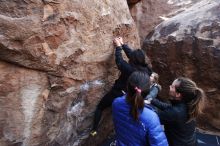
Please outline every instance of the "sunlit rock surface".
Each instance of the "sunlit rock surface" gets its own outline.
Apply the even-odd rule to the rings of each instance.
[[[148,33],[150,33],[154,28],[156,26],[160,23],[167,19],[171,18],[179,13],[184,11],[189,7],[194,4],[202,0],[142,0],[134,6],[132,7],[130,7],[131,14],[134,19],[137,26],[139,32],[140,38],[141,43],[142,43]]]
[[[0,71],[1,75],[0,80],[0,118],[1,125],[0,132],[0,146],[13,146],[17,145],[28,146],[67,146],[80,145],[87,142],[91,145],[96,145],[104,139],[112,129],[111,116],[108,110],[104,115],[104,120],[97,139],[91,142],[88,138],[93,119],[93,113],[98,102],[103,95],[109,90],[118,74],[114,59],[114,48],[112,44],[112,39],[117,36],[122,36],[129,45],[136,48],[140,47],[138,34],[128,8],[127,1],[123,0],[112,1],[106,0],[102,1],[92,0],[37,0],[39,1],[28,0],[18,1],[20,0],[8,1],[0,1]]]
[[[191,78],[197,82],[199,86],[203,88],[207,95],[207,99],[204,112],[198,119],[200,128],[216,132],[220,132],[220,113],[218,112],[220,108],[220,75],[219,77],[220,71],[220,0],[203,0],[175,16],[165,21],[156,27],[153,33],[145,39],[143,47],[151,59],[154,70],[160,74],[160,81],[164,88],[163,89],[162,95],[167,96],[168,87],[171,83],[173,79],[179,76],[186,76]]]

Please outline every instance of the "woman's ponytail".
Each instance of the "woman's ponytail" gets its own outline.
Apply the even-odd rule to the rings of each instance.
[[[139,114],[138,110],[141,109],[143,109],[144,105],[144,99],[141,94],[142,90],[137,87],[135,87],[135,90],[136,92],[133,97],[134,101],[130,103],[132,104],[131,113],[135,120],[138,120]]]
[[[188,103],[187,103],[189,108],[189,112],[188,113],[189,117],[189,121],[190,121],[194,118],[198,116],[198,114],[202,113],[202,110],[204,106],[204,95],[205,97],[204,91],[200,88],[196,87],[194,91],[194,95],[195,95],[193,99]]]
[[[127,94],[126,99],[127,101],[131,106],[130,112],[133,118],[137,121],[139,117],[140,111],[141,113],[144,107],[144,97],[149,93],[150,87],[149,75],[146,73],[135,71],[137,72],[132,73],[128,80],[127,87]]]

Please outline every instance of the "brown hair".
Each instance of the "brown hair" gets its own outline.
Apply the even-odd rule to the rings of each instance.
[[[177,85],[176,88],[176,92],[180,93],[182,97],[182,100],[187,104],[188,108],[188,121],[190,121],[196,117],[197,117],[199,113],[201,113],[204,106],[204,100],[205,96],[204,92],[201,88],[197,87],[196,83],[190,79],[189,78],[179,77],[181,78],[177,78],[177,80],[179,83],[178,87]]]
[[[127,88],[128,92],[126,98],[127,102],[131,104],[131,108],[130,112],[134,119],[137,120],[138,120],[139,116],[139,111],[137,110],[143,110],[144,106],[144,98],[149,92],[150,88],[149,75],[147,73],[141,72],[135,71],[137,72],[132,73],[128,79]]]

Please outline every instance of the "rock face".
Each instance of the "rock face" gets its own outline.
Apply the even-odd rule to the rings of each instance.
[[[25,0],[23,1],[16,0],[12,1],[0,1],[0,71],[1,75],[0,80],[0,120],[1,124],[0,133],[0,146],[13,146],[17,145],[30,146],[45,145],[54,146],[81,145],[87,138],[92,124],[93,112],[99,100],[110,88],[118,74],[114,61],[112,39],[119,35],[125,38],[125,42],[129,42],[130,47],[139,47],[139,39],[135,25],[130,15],[128,6],[126,0],[109,1],[83,0],[47,0],[37,1]],[[104,115],[105,120],[100,129],[100,135],[96,142],[91,143],[87,141],[91,145],[95,145],[104,139],[112,129],[110,112],[107,111]]]
[[[20,145],[23,143],[28,143],[30,139],[28,138],[32,135],[38,135],[40,130],[42,119],[44,111],[44,105],[45,103],[44,98],[44,94],[48,93],[47,87],[48,89],[48,83],[47,76],[45,73],[28,69],[21,68],[11,64],[0,62],[0,68],[1,72],[0,83],[1,81],[0,88],[0,103],[1,107],[0,114],[1,119],[0,120],[1,126],[0,130],[1,134],[0,146],[7,146],[12,144],[16,145]],[[26,137],[26,139],[23,138]]]
[[[151,59],[154,70],[160,74],[160,81],[164,88],[162,94],[166,96],[166,92],[168,91],[168,85],[170,85],[173,79],[179,76],[186,76],[192,78],[198,85],[204,89],[207,95],[207,99],[204,112],[198,119],[199,121],[199,127],[208,130],[219,132],[220,128],[220,116],[219,112],[220,106],[219,102],[220,100],[220,63],[220,14],[220,0],[204,0],[187,9],[183,12],[165,21],[156,27],[154,32],[146,38],[143,46],[147,53]]]
[[[131,14],[137,26],[139,33],[141,43],[143,42],[147,34],[151,32],[158,24],[165,20],[174,16],[183,11],[188,7],[202,0],[142,0],[142,1],[138,3],[134,6],[130,7]]]

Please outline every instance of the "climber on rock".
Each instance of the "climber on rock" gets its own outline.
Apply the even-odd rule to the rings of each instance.
[[[151,76],[152,71],[148,64],[146,62],[146,57],[144,52],[140,49],[133,50],[129,48],[129,46],[123,43],[123,39],[120,37],[118,37],[113,40],[114,45],[116,46],[115,53],[115,61],[118,68],[120,72],[120,76],[119,77],[115,82],[113,86],[109,92],[103,97],[97,106],[95,112],[94,121],[92,131],[90,134],[94,137],[97,133],[98,126],[101,119],[102,114],[103,110],[107,108],[107,107],[111,107],[113,100],[117,97],[119,97],[123,95],[126,91],[126,83],[129,76],[135,71],[141,71],[146,73]],[[124,51],[129,60],[128,62],[123,59],[122,54],[122,50]]]

